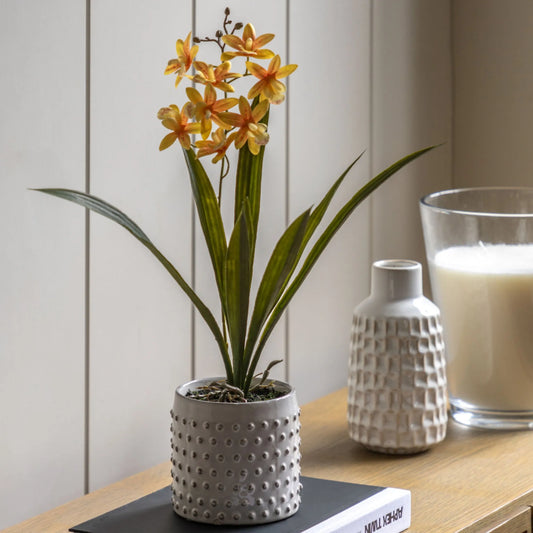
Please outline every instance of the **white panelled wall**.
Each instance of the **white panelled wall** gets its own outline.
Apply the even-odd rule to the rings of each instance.
[[[407,258],[424,261],[424,251],[418,201],[425,194],[451,187],[452,119],[452,70],[450,32],[450,6],[447,2],[415,0],[397,2],[374,2],[373,30],[372,151],[372,173],[377,173],[381,168],[402,155],[430,143],[446,143],[418,161],[406,172],[389,182],[372,196],[372,260],[384,258]]]
[[[268,4],[243,0],[0,0],[0,55],[2,118],[0,129],[0,228],[2,243],[0,261],[0,529],[169,458],[169,410],[175,386],[191,378],[222,373],[222,366],[210,335],[172,279],[126,231],[94,214],[87,225],[84,211],[77,206],[27,190],[31,187],[85,188],[117,205],[135,220],[216,310],[216,297],[203,241],[195,222],[185,164],[177,146],[159,154],[157,147],[165,132],[155,115],[160,106],[184,102],[184,81],[178,89],[162,73],[167,60],[175,56],[175,40],[193,29],[201,38],[217,29],[227,4],[234,20],[253,21],[259,33],[277,33],[271,47],[279,51],[283,61],[300,65],[290,79],[287,103],[272,110],[263,184],[263,205],[258,262],[264,266],[276,239],[288,222],[320,199],[334,180],[363,149],[366,155],[348,177],[333,207],[338,207],[367,180],[401,156],[430,144],[447,143],[400,173],[361,206],[332,243],[298,293],[265,354],[264,362],[283,357],[275,375],[296,385],[301,404],[345,385],[352,308],[368,294],[370,261],[380,258],[424,258],[417,203],[422,194],[451,186],[512,183],[533,185],[533,161],[529,147],[533,122],[532,4],[525,0],[502,3],[495,0],[271,0]],[[228,178],[222,196],[232,200],[232,178]]]
[[[61,187],[83,189],[85,181],[85,4],[69,0],[38,1],[32,0],[2,1],[0,5],[0,70],[1,74],[0,169],[0,368],[0,528],[81,495],[84,485],[84,395],[85,235],[83,211],[65,202],[61,205],[27,189],[53,183]]]
[[[97,215],[91,215],[90,256],[90,304],[88,489],[94,490],[135,470],[147,468],[156,459],[168,457],[169,403],[176,383],[190,379],[191,357],[191,315],[189,302],[174,281],[144,248],[122,228]],[[154,2],[136,2],[133,10],[131,0],[91,0],[90,123],[90,191],[117,206],[135,220],[187,279],[191,279],[191,204],[188,179],[177,149],[159,154],[158,145],[165,132],[156,118],[157,109],[176,101],[173,79],[162,75],[166,59],[175,56],[174,35],[186,36],[191,27],[192,7],[190,3],[165,0]]]
[[[512,0],[504,5],[496,0],[470,0],[466,2],[454,1],[452,16],[454,58],[454,145],[453,172],[454,186],[500,186],[505,185],[528,186],[533,185],[533,92],[533,2],[526,0]]]

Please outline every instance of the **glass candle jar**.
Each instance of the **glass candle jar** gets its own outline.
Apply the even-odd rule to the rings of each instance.
[[[447,360],[449,398],[452,417],[457,421],[471,426],[506,429],[533,429],[533,188],[469,188],[432,193],[421,200],[421,216],[434,300],[441,310]]]

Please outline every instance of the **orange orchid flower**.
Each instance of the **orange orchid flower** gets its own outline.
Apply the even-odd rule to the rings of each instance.
[[[230,72],[231,64],[229,61],[225,61],[220,65],[216,67],[200,61],[198,61],[193,64],[197,72],[192,79],[196,82],[206,85],[208,84],[225,92],[234,92],[234,88],[228,83],[225,80],[229,78],[238,78],[242,76],[241,74]]]
[[[273,57],[274,53],[270,50],[261,48],[272,40],[276,36],[273,34],[263,34],[257,38],[253,25],[249,23],[244,28],[242,38],[235,35],[224,35],[221,41],[238,51],[224,52],[221,57],[222,61],[228,60],[238,56],[253,57],[259,59],[268,59]]]
[[[235,132],[226,137],[226,131],[222,128],[218,128],[212,135],[212,140],[204,140],[196,141],[196,145],[198,149],[197,154],[197,158],[212,154],[216,154],[211,162],[216,163],[222,159],[225,155],[227,150],[234,140],[236,135]]]
[[[175,84],[176,88],[180,82],[192,65],[199,48],[197,44],[190,48],[190,43],[191,33],[189,33],[185,41],[178,39],[176,45],[177,59],[170,59],[166,68],[164,74],[168,75],[173,73],[177,73]]]
[[[190,134],[195,134],[200,133],[201,125],[198,123],[189,123],[193,111],[191,103],[182,107],[181,114],[179,108],[175,105],[160,109],[157,115],[160,120],[162,120],[162,125],[172,132],[167,134],[160,143],[159,150],[161,151],[171,146],[178,139],[183,148],[190,149],[191,145]]]
[[[205,86],[204,98],[195,88],[189,87],[186,90],[189,99],[194,106],[194,115],[196,119],[201,125],[201,133],[204,140],[208,137],[212,128],[212,122],[225,129],[231,129],[231,126],[224,122],[219,118],[219,114],[226,111],[238,104],[238,98],[228,98],[217,100],[216,90],[209,84]]]
[[[286,90],[285,85],[278,80],[287,76],[296,70],[297,64],[291,64],[280,68],[281,61],[279,55],[275,55],[272,59],[267,69],[253,62],[247,61],[246,66],[250,73],[260,80],[251,88],[248,94],[248,98],[252,99],[258,95],[260,95],[261,100],[266,99],[275,104],[280,104],[285,98],[284,94]]]
[[[267,145],[269,138],[266,125],[259,122],[267,112],[269,108],[269,103],[267,99],[260,102],[252,109],[247,99],[242,95],[239,100],[239,108],[240,114],[229,112],[222,113],[219,115],[222,120],[230,125],[239,129],[235,134],[235,145],[237,149],[242,148],[247,141],[251,154],[258,155],[261,145]]]

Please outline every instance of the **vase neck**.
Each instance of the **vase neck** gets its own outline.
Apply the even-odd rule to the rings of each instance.
[[[421,264],[415,261],[405,260],[382,260],[373,263],[372,268],[371,293],[373,297],[388,300],[392,300],[417,298],[422,296],[422,271]]]

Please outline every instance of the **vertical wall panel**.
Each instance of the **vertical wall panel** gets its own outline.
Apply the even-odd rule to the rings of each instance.
[[[454,129],[455,151],[454,164],[455,186],[460,187],[474,186],[533,185],[533,155],[531,149],[531,140],[533,136],[533,64],[531,60],[533,52],[533,3],[526,0],[515,0],[509,3],[490,1],[454,2],[454,58],[455,71],[454,86],[455,99],[454,110]]]
[[[271,106],[269,125],[270,140],[266,149],[264,161],[261,214],[259,224],[253,291],[257,287],[271,252],[285,227],[285,194],[286,104]],[[198,37],[212,36],[221,25],[224,17],[224,8],[230,5],[232,23],[240,21],[244,24],[252,22],[258,35],[265,33],[274,33],[277,37],[266,46],[281,55],[282,64],[286,64],[286,0],[270,0],[267,10],[263,4],[241,0],[229,2],[218,0],[198,0],[196,23]],[[224,375],[224,370],[218,350],[212,336],[199,315],[196,317],[196,373],[198,377]],[[219,306],[210,260],[207,253],[201,229],[198,223],[196,245],[196,263],[197,267],[196,286],[217,317],[220,315]],[[222,199],[225,227],[229,238],[233,224],[233,210],[236,158],[232,157],[230,174],[225,178]],[[272,359],[286,359],[284,345],[284,322],[280,321],[278,328],[272,335],[257,370],[261,372]],[[217,46],[203,44],[199,56],[207,53],[208,61],[218,65],[220,54]],[[247,94],[248,90],[258,79],[251,77],[234,83],[235,95]],[[213,180],[214,185],[218,190],[218,168],[211,164],[208,158],[204,158],[204,164]],[[234,58],[232,62],[232,71],[244,73],[245,66],[243,58]],[[285,378],[283,365],[278,365],[272,372],[272,377]],[[269,60],[255,60],[264,66],[268,66]],[[204,87],[197,87],[202,93]]]
[[[84,187],[85,111],[85,2],[68,0],[3,0],[0,4],[0,56],[2,111],[0,127],[0,231],[2,244],[0,255],[0,414],[0,529],[78,496],[83,492],[84,302],[84,212],[65,202],[28,191],[29,187],[60,186],[79,189]]]
[[[373,259],[396,258],[424,260],[424,252],[418,203],[420,197],[427,193],[447,188],[451,185],[451,149],[452,145],[451,114],[452,104],[451,85],[450,0],[385,0],[373,4],[373,116],[372,161],[373,172],[377,173],[404,155],[429,145],[445,142],[446,144],[412,164],[395,176],[373,196]]]
[[[334,181],[355,157],[369,147],[370,1],[339,1],[334,3],[316,0],[298,0],[290,2],[290,60],[300,65],[290,84],[289,186],[291,220],[312,204],[317,204]],[[346,385],[350,325],[353,306],[366,295],[368,280],[369,246],[369,209],[366,201],[336,236],[294,299],[290,308],[289,325],[289,381],[296,386],[301,403]],[[350,174],[325,218],[329,222],[336,211],[368,178],[369,159],[367,155]]]
[[[90,450],[90,490],[167,459],[169,451],[169,413],[175,387],[190,378],[190,305],[185,295],[154,257],[127,232],[105,219],[93,214],[91,221],[91,295]],[[158,108],[181,101],[174,86],[174,77],[162,75],[168,59],[176,57],[175,44],[177,38],[186,36],[191,26],[191,3],[174,1],[142,2],[93,0],[92,6],[91,119],[91,193],[106,199],[123,210],[140,225],[162,252],[166,254],[186,279],[190,279],[191,236],[188,179],[179,144],[162,153],[158,153],[159,142],[167,132],[156,118]]]

